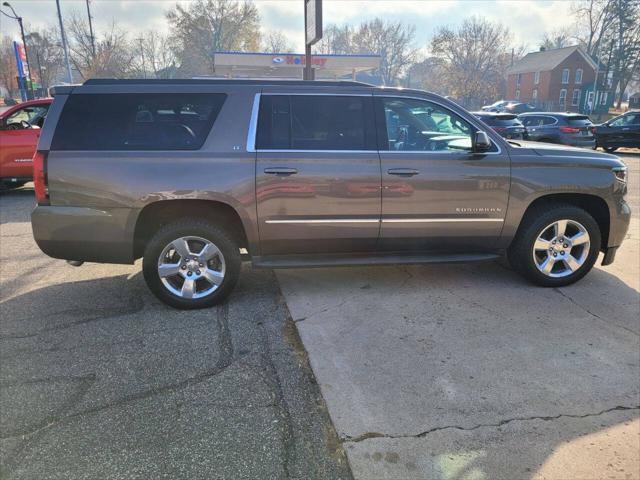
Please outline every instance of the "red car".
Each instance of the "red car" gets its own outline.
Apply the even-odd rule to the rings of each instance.
[[[32,160],[46,115],[53,99],[45,98],[21,103],[10,108],[0,114],[0,189],[18,188],[33,179],[33,167]]]

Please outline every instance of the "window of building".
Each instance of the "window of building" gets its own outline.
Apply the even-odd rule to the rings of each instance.
[[[52,150],[86,150],[91,151],[114,150],[197,150],[202,146],[226,98],[225,94],[177,93],[164,94],[72,94],[66,102],[52,140]]]
[[[560,92],[559,101],[559,105],[564,106],[566,102],[567,89],[561,89]]]
[[[318,150],[376,150],[375,128],[373,121],[373,108],[371,98],[362,96],[266,95],[261,98],[256,144],[257,149]]]
[[[572,93],[572,106],[578,106],[580,101],[581,95],[581,90],[579,89],[574,89]]]
[[[538,90],[536,89],[535,88],[532,92],[532,99],[533,101],[537,101],[538,95]]]
[[[539,84],[540,76],[540,72],[535,72],[534,75],[534,83],[535,85]]]
[[[608,96],[608,92],[600,92],[600,104],[602,105],[606,105],[607,103]]]
[[[516,77],[516,85],[518,88],[521,84],[521,75],[519,72]]]
[[[474,130],[470,124],[453,112],[439,105],[423,100],[393,97],[395,98],[381,98],[382,108],[377,111],[384,111],[384,118],[379,123],[386,123],[386,129],[379,132],[382,137],[387,136],[381,143],[381,150],[386,144],[387,150],[396,151],[422,151],[457,152],[470,151],[472,147],[472,136]]]
[[[582,69],[577,69],[575,75],[575,84],[580,84],[582,83],[583,71]]]
[[[570,69],[563,69],[562,74],[562,84],[567,84],[569,83]]]
[[[520,90],[516,90],[515,95],[515,99],[518,100],[520,99]]]

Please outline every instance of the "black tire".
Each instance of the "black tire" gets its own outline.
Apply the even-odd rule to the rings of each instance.
[[[604,150],[608,153],[612,153],[616,151],[618,147],[603,147]]]
[[[515,238],[507,252],[508,259],[513,268],[532,283],[545,287],[558,287],[568,285],[576,282],[586,275],[592,268],[599,254],[601,242],[601,234],[599,226],[592,216],[583,209],[567,204],[554,203],[541,206],[528,211],[523,219]],[[590,247],[583,264],[575,272],[563,277],[551,277],[546,275],[539,270],[534,260],[534,243],[544,228],[559,220],[571,220],[578,223],[584,227],[589,235]]]
[[[143,259],[143,275],[149,288],[156,297],[168,305],[178,309],[198,309],[211,307],[224,301],[232,291],[238,279],[241,268],[241,260],[239,247],[231,235],[223,228],[204,220],[187,218],[164,226],[152,237],[146,246]],[[224,258],[225,267],[224,278],[216,290],[209,294],[200,298],[183,298],[171,292],[163,283],[158,272],[158,264],[160,256],[167,246],[181,237],[199,237],[213,243],[221,253]]]

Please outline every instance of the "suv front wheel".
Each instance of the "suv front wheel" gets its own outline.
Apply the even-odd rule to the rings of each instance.
[[[239,248],[233,238],[222,229],[208,222],[196,219],[185,219],[162,227],[150,240],[145,249],[143,260],[143,274],[149,288],[161,301],[173,307],[183,309],[207,308],[223,301],[233,289],[238,279],[241,263]]]
[[[572,284],[587,274],[593,266],[600,250],[601,234],[598,224],[589,213],[582,209],[574,206],[554,204],[528,212],[518,233],[508,252],[509,261],[515,270],[534,283],[547,287],[557,287]]]

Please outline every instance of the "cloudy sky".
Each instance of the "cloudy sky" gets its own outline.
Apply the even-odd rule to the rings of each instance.
[[[511,29],[516,44],[525,45],[531,49],[536,49],[544,32],[572,26],[569,0],[431,0],[412,1],[398,0],[386,1],[380,0],[324,0],[324,23],[355,24],[378,16],[416,25],[416,45],[421,48],[426,45],[434,29],[443,25],[456,25],[465,17],[475,15],[502,22]],[[90,0],[97,32],[114,22],[131,33],[150,29],[166,31],[167,27],[164,12],[176,3],[187,4],[188,0]],[[260,12],[264,30],[281,30],[299,51],[303,51],[303,0],[253,0]],[[28,25],[39,27],[57,22],[55,0],[10,0],[17,13],[22,16]],[[85,13],[85,0],[61,0],[63,16],[74,10]],[[0,29],[3,34],[18,35],[17,23],[0,15]]]

